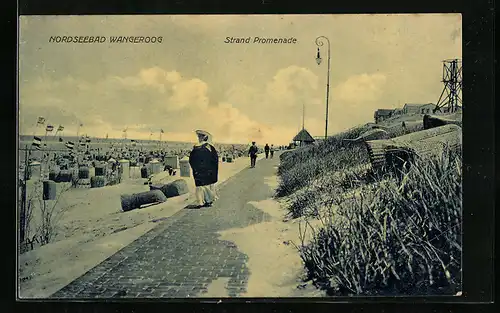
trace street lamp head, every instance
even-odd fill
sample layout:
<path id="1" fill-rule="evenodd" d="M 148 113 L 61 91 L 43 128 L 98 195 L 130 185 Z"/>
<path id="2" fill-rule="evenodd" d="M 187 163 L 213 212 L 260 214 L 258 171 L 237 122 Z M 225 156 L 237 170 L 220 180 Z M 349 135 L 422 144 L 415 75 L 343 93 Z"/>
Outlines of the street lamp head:
<path id="1" fill-rule="evenodd" d="M 320 51 L 319 48 L 318 48 L 316 60 L 317 64 L 320 65 L 322 60 L 320 55 Z"/>

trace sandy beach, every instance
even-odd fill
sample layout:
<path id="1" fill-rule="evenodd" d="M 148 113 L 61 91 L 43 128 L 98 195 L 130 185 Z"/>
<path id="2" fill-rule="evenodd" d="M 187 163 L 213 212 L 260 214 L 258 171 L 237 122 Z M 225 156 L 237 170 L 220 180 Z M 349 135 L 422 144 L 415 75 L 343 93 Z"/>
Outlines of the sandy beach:
<path id="1" fill-rule="evenodd" d="M 58 223 L 59 228 L 53 242 L 22 254 L 19 257 L 20 282 L 18 289 L 20 298 L 45 298 L 64 286 L 153 228 L 160 220 L 168 218 L 189 204 L 194 200 L 194 183 L 192 178 L 186 178 L 191 193 L 169 199 L 163 203 L 148 207 L 127 212 L 122 212 L 120 206 L 120 195 L 134 193 L 149 190 L 143 179 L 125 181 L 117 185 L 90 189 L 71 189 L 62 195 L 59 205 L 64 211 Z M 249 166 L 249 158 L 242 157 L 237 159 L 232 163 L 221 163 L 219 169 L 219 185 L 243 169 Z M 165 183 L 180 178 L 178 173 L 174 176 L 170 176 L 165 172 L 153 176 L 152 183 Z"/>

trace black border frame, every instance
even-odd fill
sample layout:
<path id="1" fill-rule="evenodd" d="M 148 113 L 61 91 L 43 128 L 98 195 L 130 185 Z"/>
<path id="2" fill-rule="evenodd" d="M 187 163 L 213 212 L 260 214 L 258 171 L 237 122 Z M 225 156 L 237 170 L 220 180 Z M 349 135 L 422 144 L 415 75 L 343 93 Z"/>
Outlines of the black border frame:
<path id="1" fill-rule="evenodd" d="M 327 5 L 326 1 L 307 1 L 307 6 L 298 2 L 281 3 L 271 0 L 248 1 L 244 3 L 220 1 L 186 1 L 182 0 L 160 1 L 96 1 L 74 2 L 65 0 L 55 1 L 20 0 L 18 11 L 9 17 L 6 24 L 14 34 L 14 60 L 13 64 L 14 80 L 10 87 L 14 91 L 11 106 L 1 106 L 8 111 L 1 114 L 3 128 L 7 125 L 9 143 L 16 149 L 17 117 L 16 107 L 17 65 L 17 27 L 18 15 L 89 14 L 268 14 L 276 13 L 289 14 L 372 13 L 463 13 L 463 56 L 464 80 L 463 97 L 470 106 L 466 106 L 463 123 L 464 157 L 464 240 L 463 275 L 464 297 L 394 298 L 366 298 L 362 300 L 354 298 L 326 298 L 322 301 L 317 299 L 222 299 L 222 303 L 266 302 L 266 304 L 252 304 L 249 309 L 263 311 L 268 308 L 274 311 L 307 310 L 306 301 L 318 311 L 331 311 L 330 303 L 335 303 L 334 307 L 342 311 L 360 311 L 409 312 L 461 312 L 467 310 L 478 312 L 492 311 L 492 306 L 476 304 L 492 302 L 494 294 L 493 284 L 494 208 L 495 183 L 494 176 L 494 75 L 494 0 L 452 0 L 407 2 L 385 1 L 349 1 Z M 164 311 L 166 301 L 155 300 L 106 302 L 100 301 L 70 302 L 35 301 L 16 302 L 16 290 L 11 295 L 17 311 L 80 312 L 112 311 L 116 312 L 153 310 Z M 12 214 L 2 220 L 10 231 L 8 238 L 8 251 L 15 254 L 16 215 L 6 204 L 3 209 Z M 8 193 L 9 204 L 16 205 L 12 196 L 15 192 L 16 168 L 7 166 L 11 175 L 2 176 L 2 192 Z M 216 309 L 225 311 L 237 307 L 240 311 L 248 310 L 249 306 L 220 305 L 212 306 L 205 301 L 200 304 L 202 310 L 210 312 Z M 199 300 L 184 300 L 167 302 L 177 303 L 174 307 L 182 308 L 181 302 L 190 302 L 183 305 L 191 311 Z M 9 282 L 15 283 L 17 269 L 14 256 L 10 261 L 8 273 L 13 275 Z M 14 149 L 13 155 L 7 154 L 2 155 L 3 164 L 17 164 L 16 153 Z M 469 304 L 452 304 L 458 300 Z"/>

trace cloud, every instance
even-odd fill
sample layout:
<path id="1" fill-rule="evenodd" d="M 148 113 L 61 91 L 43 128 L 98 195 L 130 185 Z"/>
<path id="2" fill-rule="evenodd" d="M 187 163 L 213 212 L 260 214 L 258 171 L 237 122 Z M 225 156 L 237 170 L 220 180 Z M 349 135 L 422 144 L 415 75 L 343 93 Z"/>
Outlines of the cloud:
<path id="1" fill-rule="evenodd" d="M 225 102 L 231 103 L 245 114 L 252 118 L 268 125 L 285 125 L 292 130 L 301 125 L 303 110 L 303 106 L 306 106 L 309 117 L 314 117 L 317 112 L 317 107 L 321 105 L 321 101 L 318 97 L 318 79 L 316 75 L 308 69 L 294 65 L 278 70 L 271 80 L 265 82 L 261 82 L 262 88 L 258 88 L 238 83 L 235 84 L 228 89 L 225 95 Z M 294 134 L 289 134 L 292 138 Z"/>
<path id="2" fill-rule="evenodd" d="M 93 136 L 121 137 L 123 129 L 128 128 L 128 138 L 149 139 L 151 130 L 156 134 L 162 127 L 166 132 L 164 140 L 194 141 L 193 130 L 202 128 L 211 131 L 218 142 L 273 142 L 277 144 L 287 143 L 302 128 L 302 115 L 305 107 L 306 127 L 313 136 L 322 136 L 324 132 L 324 91 L 318 88 L 318 77 L 308 69 L 293 65 L 277 71 L 270 81 L 262 83 L 262 89 L 237 83 L 228 89 L 223 100 L 217 102 L 209 98 L 209 85 L 199 78 L 185 77 L 177 71 L 155 67 L 140 69 L 134 76 L 110 76 L 94 83 L 73 78 L 69 76 L 59 81 L 40 79 L 22 88 L 21 95 L 20 119 L 21 132 L 28 133 L 33 131 L 33 123 L 39 115 L 66 126 L 67 133 L 75 133 L 80 121 L 86 126 L 81 131 Z M 329 116 L 329 133 L 336 132 L 352 126 L 352 121 L 365 122 L 370 119 L 385 86 L 386 78 L 382 73 L 353 75 L 345 81 L 334 87 Z"/>
<path id="3" fill-rule="evenodd" d="M 308 69 L 292 65 L 284 69 L 279 70 L 272 80 L 267 86 L 267 94 L 271 101 L 281 101 L 284 105 L 293 106 L 293 105 L 307 101 L 313 96 L 318 86 L 318 77 Z"/>
<path id="4" fill-rule="evenodd" d="M 425 14 L 383 15 L 301 15 L 137 16 L 22 16 L 20 22 L 19 68 L 20 78 L 20 130 L 29 134 L 38 115 L 45 115 L 51 122 L 64 124 L 68 134 L 75 133 L 79 120 L 85 124 L 83 131 L 93 135 L 120 137 L 124 128 L 129 126 L 129 137 L 148 138 L 150 129 L 157 133 L 160 128 L 165 128 L 164 140 L 192 140 L 194 128 L 208 128 L 219 141 L 279 140 L 288 141 L 301 128 L 303 105 L 306 113 L 306 127 L 314 137 L 323 135 L 325 115 L 326 62 L 319 66 L 315 63 L 316 49 L 313 39 L 322 34 L 331 40 L 332 69 L 329 104 L 329 133 L 333 133 L 372 120 L 374 110 L 408 102 L 436 102 L 443 88 L 441 81 L 442 60 L 461 56 L 461 18 L 459 14 Z M 48 36 L 77 34 L 107 36 L 128 35 L 163 36 L 163 44 L 137 45 L 81 45 L 48 43 Z M 298 42 L 293 45 L 232 45 L 223 43 L 226 36 L 296 37 Z"/>
<path id="5" fill-rule="evenodd" d="M 167 108 L 171 111 L 175 112 L 183 109 L 198 110 L 204 110 L 208 107 L 209 101 L 207 94 L 208 89 L 208 85 L 204 82 L 199 79 L 189 79 L 191 80 L 181 81 L 177 83 L 172 86 L 173 95 L 172 95 L 167 103 Z"/>
<path id="6" fill-rule="evenodd" d="M 352 76 L 340 84 L 333 89 L 333 95 L 334 99 L 345 102 L 356 103 L 371 102 L 379 100 L 379 99 L 383 93 L 383 89 L 385 86 L 386 80 L 386 76 L 380 73 L 370 74 L 364 74 Z"/>
<path id="7" fill-rule="evenodd" d="M 49 122 L 64 125 L 67 133 L 75 133 L 80 122 L 85 125 L 79 132 L 95 136 L 121 137 L 123 129 L 127 128 L 128 138 L 149 139 L 151 131 L 156 134 L 162 127 L 166 133 L 163 138 L 169 140 L 193 141 L 195 137 L 193 131 L 200 128 L 211 131 L 218 142 L 248 142 L 253 140 L 286 143 L 295 133 L 294 127 L 276 126 L 281 123 L 267 123 L 259 120 L 257 116 L 248 115 L 230 102 L 210 103 L 208 84 L 197 78 L 184 78 L 176 71 L 167 71 L 157 66 L 140 70 L 136 75 L 122 77 L 110 76 L 94 83 L 67 77 L 59 81 L 40 79 L 34 83 L 25 85 L 21 90 L 20 125 L 22 134 L 37 130 L 32 123 L 39 116 L 45 116 Z M 272 100 L 277 106 L 290 105 L 291 98 L 301 87 L 307 89 L 314 88 L 307 79 L 308 72 L 303 69 L 292 67 L 278 72 L 269 85 L 268 91 L 272 92 Z M 241 97 L 236 103 L 241 107 L 247 105 L 249 99 L 263 99 L 271 94 L 260 95 L 255 88 L 240 86 L 228 93 L 236 98 Z M 237 89 L 244 93 L 236 93 Z"/>

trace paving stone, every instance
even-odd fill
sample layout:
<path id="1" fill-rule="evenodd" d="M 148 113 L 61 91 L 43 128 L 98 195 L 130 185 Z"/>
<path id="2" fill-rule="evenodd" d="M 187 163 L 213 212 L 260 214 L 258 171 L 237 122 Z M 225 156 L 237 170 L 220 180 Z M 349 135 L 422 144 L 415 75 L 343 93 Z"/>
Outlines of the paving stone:
<path id="1" fill-rule="evenodd" d="M 199 210 L 182 210 L 160 223 L 154 228 L 74 281 L 52 295 L 53 298 L 155 298 L 192 297 L 205 293 L 210 284 L 219 277 L 229 277 L 228 294 L 233 297 L 245 292 L 250 272 L 247 266 L 248 256 L 241 252 L 233 242 L 219 239 L 218 232 L 225 229 L 246 227 L 269 219 L 268 215 L 252 206 L 247 202 L 264 200 L 273 195 L 273 190 L 264 183 L 264 178 L 274 172 L 273 162 L 264 162 L 251 171 L 244 170 L 233 177 L 220 188 L 220 198 L 211 208 Z"/>

